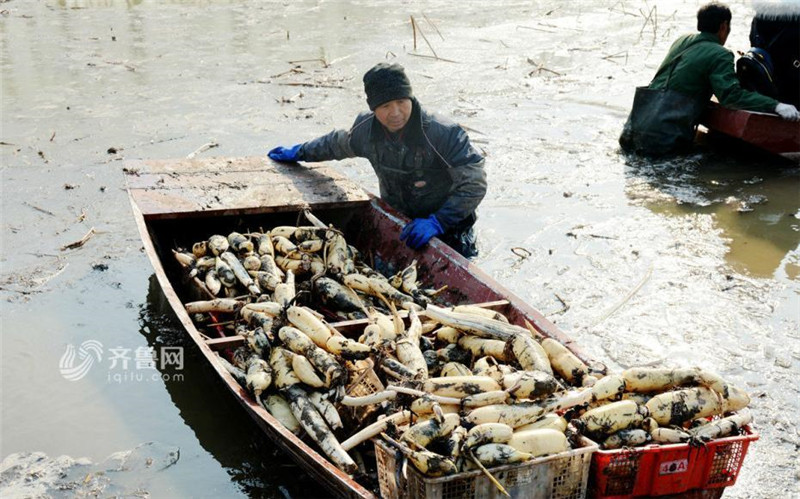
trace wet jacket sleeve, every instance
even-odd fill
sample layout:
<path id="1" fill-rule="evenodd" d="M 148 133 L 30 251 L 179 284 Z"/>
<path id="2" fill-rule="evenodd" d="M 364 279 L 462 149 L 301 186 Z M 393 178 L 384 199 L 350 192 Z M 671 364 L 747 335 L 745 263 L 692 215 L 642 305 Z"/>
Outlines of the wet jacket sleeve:
<path id="1" fill-rule="evenodd" d="M 734 54 L 726 50 L 721 52 L 716 57 L 710 69 L 711 72 L 709 78 L 713 93 L 724 107 L 735 109 L 740 109 L 764 112 L 773 112 L 778 102 L 774 99 L 755 92 L 749 91 L 742 88 L 734 71 Z"/>
<path id="2" fill-rule="evenodd" d="M 372 114 L 367 112 L 359 114 L 350 130 L 338 129 L 320 137 L 304 143 L 301 149 L 302 154 L 300 158 L 304 161 L 313 162 L 335 160 L 341 160 L 358 156 L 363 157 L 363 152 L 358 151 L 364 147 L 353 146 L 352 136 L 355 130 L 362 128 L 366 130 L 370 123 L 369 118 Z"/>
<path id="3" fill-rule="evenodd" d="M 487 181 L 484 166 L 484 159 L 471 144 L 465 131 L 459 126 L 453 124 L 445 135 L 441 145 L 435 144 L 436 151 L 447 164 L 453 181 L 453 186 L 450 196 L 435 214 L 436 217 L 446 232 L 474 212 L 486 194 L 487 188 Z"/>
<path id="4" fill-rule="evenodd" d="M 350 147 L 350 134 L 348 130 L 336 129 L 325 135 L 304 143 L 301 149 L 301 154 L 300 158 L 304 161 L 313 162 L 337 160 L 354 157 L 355 155 Z"/>

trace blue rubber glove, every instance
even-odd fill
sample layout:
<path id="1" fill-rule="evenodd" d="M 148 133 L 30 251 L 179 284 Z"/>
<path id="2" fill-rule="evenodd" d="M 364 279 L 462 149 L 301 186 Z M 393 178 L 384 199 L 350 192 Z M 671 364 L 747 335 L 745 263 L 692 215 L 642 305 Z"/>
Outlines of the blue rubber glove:
<path id="1" fill-rule="evenodd" d="M 273 149 L 268 152 L 268 157 L 276 161 L 287 162 L 295 162 L 302 159 L 300 151 L 302 144 L 298 144 L 289 148 L 281 147 L 280 146 Z"/>
<path id="2" fill-rule="evenodd" d="M 425 245 L 433 237 L 443 234 L 444 231 L 434 214 L 426 218 L 418 218 L 413 220 L 404 227 L 400 235 L 400 240 L 404 240 L 409 247 L 413 249 L 418 249 Z"/>

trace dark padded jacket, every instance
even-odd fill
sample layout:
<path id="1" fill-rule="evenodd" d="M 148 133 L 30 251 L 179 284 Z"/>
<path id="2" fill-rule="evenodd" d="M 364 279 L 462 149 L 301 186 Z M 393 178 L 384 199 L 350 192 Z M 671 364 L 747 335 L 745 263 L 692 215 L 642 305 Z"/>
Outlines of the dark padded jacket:
<path id="1" fill-rule="evenodd" d="M 373 112 L 360 113 L 350 130 L 336 130 L 303 144 L 300 157 L 304 161 L 323 161 L 362 157 L 369 160 L 379 180 L 381 198 L 394 208 L 412 218 L 426 217 L 434 213 L 446 233 L 458 232 L 472 226 L 476 219 L 475 210 L 485 195 L 487 188 L 484 159 L 472 146 L 465 131 L 455 123 L 424 111 L 416 100 L 412 98 L 412 114 L 399 139 L 390 135 L 375 117 Z"/>
<path id="2" fill-rule="evenodd" d="M 788 2 L 784 6 L 789 11 L 782 15 L 778 14 L 774 15 L 761 14 L 757 11 L 751 25 L 750 40 L 752 46 L 764 49 L 770 54 L 774 69 L 774 82 L 778 92 L 778 99 L 782 102 L 800 106 L 800 13 L 798 7 L 792 8 Z M 774 7 L 780 10 L 781 4 L 776 3 Z"/>

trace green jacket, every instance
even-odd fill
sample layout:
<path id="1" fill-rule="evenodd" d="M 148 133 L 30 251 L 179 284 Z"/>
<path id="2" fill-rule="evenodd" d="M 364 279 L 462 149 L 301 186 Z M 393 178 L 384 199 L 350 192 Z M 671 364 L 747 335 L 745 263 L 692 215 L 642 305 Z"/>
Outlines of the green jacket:
<path id="1" fill-rule="evenodd" d="M 692 97 L 696 96 L 704 101 L 708 100 L 713 93 L 724 107 L 764 112 L 773 112 L 779 101 L 755 92 L 747 91 L 741 87 L 734 70 L 734 54 L 722 46 L 716 34 L 700 32 L 683 36 L 674 42 L 659 69 L 659 73 L 648 86 L 656 90 L 666 86 L 670 70 L 664 66 L 669 64 L 673 58 L 695 43 L 699 45 L 688 50 L 675 65 L 669 83 L 668 88 Z"/>

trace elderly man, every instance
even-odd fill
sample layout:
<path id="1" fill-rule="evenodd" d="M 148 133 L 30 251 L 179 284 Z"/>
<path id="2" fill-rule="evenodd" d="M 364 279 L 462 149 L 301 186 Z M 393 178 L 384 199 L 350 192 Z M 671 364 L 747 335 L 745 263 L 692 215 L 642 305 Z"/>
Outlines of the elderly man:
<path id="1" fill-rule="evenodd" d="M 370 111 L 359 114 L 350 130 L 335 130 L 319 138 L 287 148 L 277 147 L 267 154 L 275 161 L 323 161 L 357 157 L 368 158 L 378 178 L 381 197 L 391 206 L 413 219 L 402 230 L 400 237 L 410 248 L 421 249 L 433 237 L 438 237 L 468 259 L 477 255 L 473 226 L 476 220 L 475 210 L 485 195 L 487 186 L 483 157 L 473 148 L 465 131 L 453 122 L 425 112 L 413 96 L 411 85 L 402 67 L 397 64 L 379 63 L 362 77 Z"/>
<path id="2" fill-rule="evenodd" d="M 742 88 L 735 74 L 732 53 L 723 47 L 730 32 L 731 11 L 724 5 L 714 2 L 700 8 L 697 14 L 697 28 L 699 33 L 682 36 L 673 44 L 649 86 L 637 88 L 632 109 L 619 140 L 623 150 L 651 155 L 661 155 L 680 151 L 691 145 L 698 120 L 713 92 L 722 105 L 729 108 L 776 113 L 785 119 L 795 121 L 800 120 L 800 114 L 793 105 L 781 103 L 774 99 Z"/>

